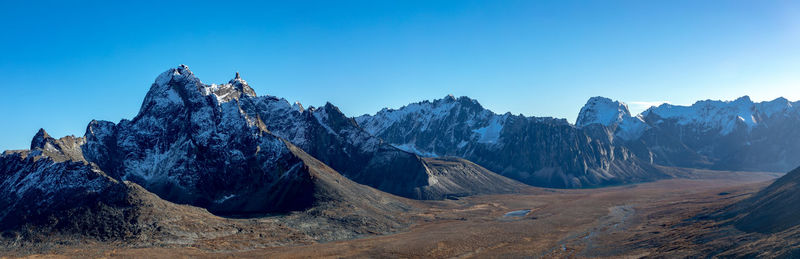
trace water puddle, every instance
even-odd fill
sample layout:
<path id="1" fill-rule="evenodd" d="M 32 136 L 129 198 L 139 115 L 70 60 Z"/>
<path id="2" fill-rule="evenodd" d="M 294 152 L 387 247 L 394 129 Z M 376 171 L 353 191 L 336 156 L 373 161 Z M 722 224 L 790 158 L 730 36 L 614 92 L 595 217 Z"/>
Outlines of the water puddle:
<path id="1" fill-rule="evenodd" d="M 509 212 L 504 214 L 499 220 L 505 221 L 516 220 L 522 219 L 525 216 L 532 210 L 529 209 L 525 209 L 527 210 L 518 210 Z"/>

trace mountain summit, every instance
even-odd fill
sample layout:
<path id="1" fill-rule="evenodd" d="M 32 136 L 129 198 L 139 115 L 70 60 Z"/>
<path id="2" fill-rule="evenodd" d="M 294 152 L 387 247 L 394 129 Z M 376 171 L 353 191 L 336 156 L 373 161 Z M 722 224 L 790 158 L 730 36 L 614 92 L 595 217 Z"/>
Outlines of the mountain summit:
<path id="1" fill-rule="evenodd" d="M 608 98 L 598 96 L 590 98 L 587 102 L 581 109 L 576 122 L 576 126 L 584 126 L 597 123 L 606 126 L 613 124 L 622 122 L 626 118 L 632 117 L 626 104 L 618 101 L 614 101 Z"/>
<path id="2" fill-rule="evenodd" d="M 625 103 L 598 96 L 590 98 L 581 110 L 576 121 L 576 127 L 587 127 L 591 125 L 601 125 L 608 128 L 618 137 L 624 140 L 638 139 L 649 127 L 640 116 L 631 116 L 628 107 Z"/>

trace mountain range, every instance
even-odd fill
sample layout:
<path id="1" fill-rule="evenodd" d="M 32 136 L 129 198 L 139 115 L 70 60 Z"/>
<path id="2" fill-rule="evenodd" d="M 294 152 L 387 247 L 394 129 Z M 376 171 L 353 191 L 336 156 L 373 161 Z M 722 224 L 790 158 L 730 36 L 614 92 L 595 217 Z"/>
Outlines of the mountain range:
<path id="1" fill-rule="evenodd" d="M 726 170 L 786 172 L 800 165 L 800 157 L 795 155 L 800 149 L 800 112 L 797 102 L 791 102 L 784 98 L 761 102 L 753 102 L 747 95 L 732 101 L 717 101 L 711 100 L 699 101 L 690 106 L 681 106 L 666 104 L 650 108 L 640 114 L 632 116 L 624 103 L 601 97 L 592 97 L 582 109 L 576 124 L 580 127 L 605 127 L 614 132 L 616 144 L 627 147 L 638 157 L 659 165 Z"/>
<path id="2" fill-rule="evenodd" d="M 102 239 L 133 238 L 155 231 L 152 223 L 171 216 L 151 208 L 186 204 L 226 217 L 255 217 L 269 213 L 300 212 L 327 217 L 306 216 L 292 222 L 313 239 L 322 240 L 395 230 L 408 222 L 391 215 L 414 210 L 405 199 L 387 193 L 418 199 L 443 199 L 450 196 L 516 192 L 525 185 L 491 172 L 471 162 L 456 158 L 425 158 L 400 150 L 365 132 L 331 104 L 306 109 L 272 96 L 258 96 L 239 75 L 225 84 L 204 84 L 183 64 L 158 76 L 145 97 L 139 113 L 132 119 L 118 122 L 90 121 L 83 137 L 68 136 L 56 139 L 42 129 L 32 138 L 30 149 L 5 151 L 0 159 L 0 230 L 27 233 L 76 233 Z M 191 212 L 191 217 L 214 218 L 211 214 Z M 309 221 L 318 227 L 308 228 Z"/>
<path id="3" fill-rule="evenodd" d="M 446 96 L 442 99 L 411 104 L 397 109 L 383 109 L 376 114 L 357 117 L 356 121 L 368 132 L 402 149 L 423 156 L 457 156 L 470 160 L 495 172 L 530 185 L 547 187 L 568 188 L 593 187 L 653 180 L 667 177 L 649 163 L 634 156 L 626 146 L 614 145 L 615 135 L 606 127 L 582 128 L 569 124 L 565 119 L 545 118 L 507 114 L 497 114 L 481 106 L 476 100 L 465 97 Z"/>
<path id="4" fill-rule="evenodd" d="M 84 135 L 53 138 L 42 128 L 32 139 L 30 149 L 5 151 L 0 160 L 0 231 L 77 233 L 102 239 L 136 238 L 145 235 L 178 235 L 182 232 L 155 227 L 156 223 L 171 218 L 154 207 L 188 211 L 184 218 L 255 217 L 262 215 L 286 215 L 288 230 L 315 240 L 331 240 L 371 233 L 388 233 L 408 225 L 410 221 L 394 214 L 415 210 L 412 199 L 455 199 L 467 195 L 516 193 L 530 186 L 561 188 L 587 188 L 652 181 L 671 177 L 660 168 L 667 166 L 735 170 L 786 171 L 798 165 L 800 115 L 798 105 L 781 98 L 769 102 L 755 103 L 745 96 L 734 101 L 702 101 L 690 106 L 662 105 L 633 116 L 624 103 L 593 96 L 582 109 L 574 125 L 563 119 L 494 113 L 468 97 L 447 96 L 433 101 L 424 101 L 353 118 L 345 115 L 332 103 L 307 108 L 279 97 L 257 94 L 239 74 L 225 84 L 204 84 L 185 65 L 160 73 L 145 96 L 137 116 L 117 122 L 91 120 Z"/>

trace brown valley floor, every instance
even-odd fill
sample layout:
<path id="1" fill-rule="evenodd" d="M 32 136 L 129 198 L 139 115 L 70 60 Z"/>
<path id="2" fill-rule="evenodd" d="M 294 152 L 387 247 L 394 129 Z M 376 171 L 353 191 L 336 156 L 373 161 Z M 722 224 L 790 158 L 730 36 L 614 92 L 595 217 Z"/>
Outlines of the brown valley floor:
<path id="1" fill-rule="evenodd" d="M 740 232 L 723 221 L 708 220 L 697 216 L 708 214 L 749 196 L 781 175 L 774 173 L 726 172 L 672 169 L 672 173 L 682 178 L 632 185 L 593 189 L 570 190 L 531 188 L 521 194 L 472 196 L 454 200 L 413 203 L 421 209 L 410 216 L 414 223 L 408 230 L 393 234 L 340 241 L 267 248 L 250 248 L 238 246 L 236 235 L 196 245 L 158 248 L 121 248 L 103 244 L 55 249 L 37 257 L 87 256 L 92 257 L 247 257 L 286 258 L 305 257 L 309 258 L 330 257 L 432 257 L 437 258 L 504 257 L 544 258 L 559 257 L 605 257 L 618 258 L 702 256 L 711 255 L 750 255 L 754 251 L 763 254 L 770 249 L 785 249 L 798 245 L 790 239 L 796 230 L 767 235 Z M 504 214 L 521 210 L 531 210 L 510 216 Z"/>

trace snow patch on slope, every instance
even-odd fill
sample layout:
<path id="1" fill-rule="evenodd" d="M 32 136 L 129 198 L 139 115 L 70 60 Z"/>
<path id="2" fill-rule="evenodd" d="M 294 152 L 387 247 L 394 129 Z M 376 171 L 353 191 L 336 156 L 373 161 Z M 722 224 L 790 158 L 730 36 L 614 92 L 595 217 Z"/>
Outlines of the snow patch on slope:
<path id="1" fill-rule="evenodd" d="M 472 130 L 477 136 L 477 143 L 486 143 L 491 144 L 498 143 L 503 126 L 500 116 L 493 116 L 490 120 L 488 125 L 484 127 Z"/>
<path id="2" fill-rule="evenodd" d="M 650 126 L 646 124 L 643 120 L 640 115 L 635 117 L 627 117 L 622 120 L 618 125 L 615 135 L 625 140 L 634 140 L 639 138 Z"/>

